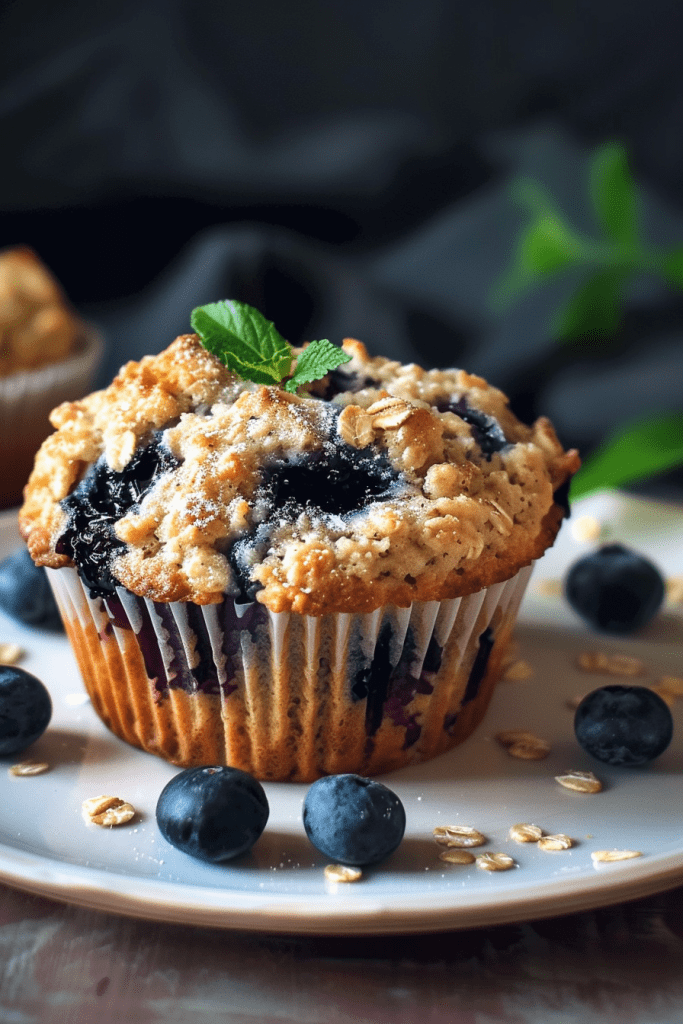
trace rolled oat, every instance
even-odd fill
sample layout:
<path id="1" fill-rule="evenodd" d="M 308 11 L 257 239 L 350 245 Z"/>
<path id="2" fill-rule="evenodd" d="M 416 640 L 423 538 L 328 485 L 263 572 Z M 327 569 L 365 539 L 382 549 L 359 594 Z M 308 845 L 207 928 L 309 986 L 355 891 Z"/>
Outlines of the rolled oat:
<path id="1" fill-rule="evenodd" d="M 439 853 L 439 859 L 447 863 L 465 865 L 474 863 L 476 859 L 475 855 L 466 849 L 459 849 L 455 848 L 445 850 Z"/>
<path id="2" fill-rule="evenodd" d="M 9 774 L 17 777 L 32 776 L 44 773 L 49 770 L 49 764 L 42 762 L 22 762 L 11 766 L 8 770 Z"/>
<path id="3" fill-rule="evenodd" d="M 543 830 L 537 825 L 526 823 L 520 823 L 510 827 L 509 832 L 510 838 L 519 843 L 535 843 L 539 841 L 543 834 Z"/>
<path id="4" fill-rule="evenodd" d="M 0 665 L 10 666 L 18 663 L 23 657 L 25 653 L 23 649 L 18 644 L 6 642 L 0 643 Z"/>
<path id="5" fill-rule="evenodd" d="M 563 834 L 545 835 L 539 840 L 537 845 L 540 849 L 553 851 L 570 849 L 574 844 L 570 836 Z"/>
<path id="6" fill-rule="evenodd" d="M 601 782 L 592 772 L 588 772 L 576 770 L 571 770 L 562 775 L 554 777 L 556 781 L 565 788 L 578 792 L 587 793 L 593 793 L 600 792 L 603 787 Z"/>
<path id="7" fill-rule="evenodd" d="M 503 678 L 507 681 L 523 681 L 532 677 L 534 673 L 532 666 L 527 662 L 523 660 L 518 660 L 511 663 L 504 671 Z"/>
<path id="8" fill-rule="evenodd" d="M 513 858 L 507 854 L 499 852 L 493 853 L 485 853 L 481 854 L 476 857 L 476 865 L 483 870 L 492 871 L 503 871 L 508 870 L 514 866 L 515 862 Z"/>
<path id="9" fill-rule="evenodd" d="M 133 818 L 136 812 L 133 806 L 117 797 L 106 795 L 86 799 L 82 804 L 82 812 L 85 820 L 103 827 L 113 827 L 127 823 Z"/>
<path id="10" fill-rule="evenodd" d="M 337 882 L 346 883 L 358 881 L 362 876 L 362 872 L 360 868 L 338 864 L 330 864 L 325 867 L 324 872 L 326 880 L 337 883 Z"/>
<path id="11" fill-rule="evenodd" d="M 618 861 L 636 858 L 642 856 L 641 851 L 627 850 L 600 850 L 591 852 L 591 856 L 594 862 L 598 863 Z"/>
<path id="12" fill-rule="evenodd" d="M 521 759 L 534 760 L 544 759 L 551 751 L 551 745 L 546 741 L 527 731 L 519 730 L 507 730 L 496 733 L 495 740 L 505 748 L 510 756 Z"/>
<path id="13" fill-rule="evenodd" d="M 610 654 L 598 651 L 591 651 L 581 653 L 577 659 L 577 665 L 582 671 L 613 676 L 628 677 L 642 675 L 645 671 L 645 666 L 641 660 L 631 656 L 620 654 Z"/>
<path id="14" fill-rule="evenodd" d="M 457 847 L 462 848 L 473 847 L 484 845 L 487 841 L 485 836 L 478 830 L 472 827 L 466 826 L 438 826 L 433 831 L 433 835 L 435 840 L 438 844 L 453 848 Z"/>

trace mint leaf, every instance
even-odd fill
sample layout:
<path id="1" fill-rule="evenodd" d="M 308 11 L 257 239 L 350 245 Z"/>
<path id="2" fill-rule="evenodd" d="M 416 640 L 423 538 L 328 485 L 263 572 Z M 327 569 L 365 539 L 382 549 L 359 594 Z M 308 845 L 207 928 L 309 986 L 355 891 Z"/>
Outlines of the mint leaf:
<path id="1" fill-rule="evenodd" d="M 646 478 L 683 464 L 683 414 L 675 413 L 645 418 L 630 424 L 611 437 L 587 459 L 571 483 L 570 498 L 575 499 L 600 488 L 617 487 Z"/>
<path id="2" fill-rule="evenodd" d="M 235 300 L 225 300 L 195 308 L 191 315 L 191 326 L 199 336 L 204 347 L 219 358 L 227 368 L 241 377 L 256 383 L 270 385 L 277 384 L 290 372 L 292 357 L 291 348 L 272 323 L 253 307 Z"/>
<path id="3" fill-rule="evenodd" d="M 540 217 L 528 227 L 521 237 L 519 245 L 518 259 L 522 268 L 539 276 L 548 276 L 575 262 L 580 257 L 579 246 L 571 232 L 561 220 L 549 214 Z"/>
<path id="4" fill-rule="evenodd" d="M 636 208 L 636 190 L 629 168 L 625 149 L 623 145 L 614 143 L 599 147 L 593 156 L 590 172 L 590 187 L 593 204 L 602 225 L 609 235 L 617 241 L 629 247 L 633 247 L 637 239 Z"/>
<path id="5" fill-rule="evenodd" d="M 662 270 L 669 281 L 677 287 L 683 289 L 683 248 L 679 248 L 664 255 L 662 266 Z"/>
<path id="6" fill-rule="evenodd" d="M 589 278 L 569 300 L 554 318 L 551 329 L 552 335 L 555 339 L 564 341 L 593 336 L 602 336 L 614 334 L 621 322 L 621 294 L 624 278 L 623 271 L 604 270 Z"/>
<path id="7" fill-rule="evenodd" d="M 352 357 L 339 348 L 325 339 L 311 342 L 298 357 L 295 371 L 291 378 L 284 386 L 287 391 L 294 393 L 299 386 L 322 378 L 330 371 L 349 361 Z"/>

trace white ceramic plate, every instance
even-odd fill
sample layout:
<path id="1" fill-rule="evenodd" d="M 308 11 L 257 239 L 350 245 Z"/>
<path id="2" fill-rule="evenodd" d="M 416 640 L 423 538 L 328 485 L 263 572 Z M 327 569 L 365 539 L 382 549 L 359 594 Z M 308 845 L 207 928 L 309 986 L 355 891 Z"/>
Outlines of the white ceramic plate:
<path id="1" fill-rule="evenodd" d="M 160 920 L 273 932 L 324 933 L 379 933 L 439 930 L 515 921 L 585 909 L 646 895 L 683 882 L 683 699 L 673 709 L 676 727 L 673 745 L 649 768 L 625 770 L 601 765 L 582 752 L 574 738 L 568 699 L 614 680 L 582 673 L 574 665 L 577 654 L 586 650 L 628 653 L 643 659 L 649 669 L 642 681 L 651 683 L 661 674 L 683 676 L 683 607 L 669 606 L 638 638 L 612 639 L 590 633 L 559 598 L 542 595 L 539 582 L 561 577 L 569 564 L 591 546 L 574 538 L 571 527 L 579 515 L 592 514 L 609 527 L 611 539 L 626 541 L 653 559 L 668 576 L 683 575 L 683 510 L 608 493 L 577 504 L 557 543 L 537 566 L 518 626 L 519 655 L 535 668 L 531 680 L 500 683 L 484 723 L 464 745 L 432 762 L 396 772 L 382 779 L 400 795 L 407 812 L 407 835 L 398 850 L 386 863 L 367 871 L 360 882 L 332 887 L 323 879 L 324 858 L 308 843 L 300 817 L 305 785 L 266 784 L 271 811 L 267 829 L 250 854 L 224 866 L 206 865 L 181 853 L 162 840 L 155 823 L 156 797 L 177 769 L 118 740 L 105 729 L 86 700 L 67 640 L 20 626 L 0 613 L 0 640 L 17 642 L 27 651 L 22 665 L 47 683 L 55 710 L 49 730 L 20 758 L 6 758 L 0 773 L 0 879 L 23 889 L 94 908 Z M 439 824 L 473 825 L 490 838 L 483 850 L 509 852 L 518 864 L 512 871 L 494 873 L 441 863 L 431 830 Z M 83 799 L 104 793 L 122 797 L 136 807 L 139 815 L 129 825 L 111 830 L 85 824 L 80 812 Z M 543 761 L 514 760 L 492 739 L 497 730 L 524 728 L 551 741 L 552 754 Z M 519 845 L 507 838 L 510 825 L 531 821 L 550 833 L 565 832 L 577 842 L 571 850 L 545 853 L 532 844 Z M 584 796 L 559 787 L 553 776 L 569 769 L 593 770 L 606 784 L 601 794 Z M 616 848 L 642 851 L 639 859 L 593 866 L 591 850 Z M 39 776 L 16 778 L 7 773 L 11 762 L 29 758 L 48 762 L 51 770 Z M 19 543 L 13 513 L 0 515 L 0 558 Z"/>

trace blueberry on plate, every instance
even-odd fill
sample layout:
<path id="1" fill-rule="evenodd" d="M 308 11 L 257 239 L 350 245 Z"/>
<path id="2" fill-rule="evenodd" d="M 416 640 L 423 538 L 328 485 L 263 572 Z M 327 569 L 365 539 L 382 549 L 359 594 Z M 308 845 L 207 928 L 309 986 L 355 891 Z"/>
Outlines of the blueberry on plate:
<path id="1" fill-rule="evenodd" d="M 609 685 L 593 691 L 584 698 L 576 710 L 574 724 L 576 739 L 584 750 L 604 763 L 629 767 L 647 764 L 661 754 L 668 746 L 673 736 L 673 719 L 668 706 L 654 690 L 638 686 Z"/>
<path id="2" fill-rule="evenodd" d="M 206 766 L 187 769 L 171 779 L 161 792 L 156 809 L 157 824 L 164 838 L 175 847 L 196 858 L 213 863 L 219 863 L 236 857 L 250 849 L 263 832 L 269 815 L 269 806 L 264 790 L 258 781 L 247 773 L 235 768 L 222 766 Z"/>
<path id="3" fill-rule="evenodd" d="M 569 569 L 565 583 L 565 594 L 572 608 L 591 626 L 598 630 L 616 634 L 628 634 L 644 626 L 654 618 L 661 606 L 665 595 L 665 584 L 659 571 L 650 561 L 627 547 L 617 543 L 606 545 L 580 559 Z"/>
<path id="4" fill-rule="evenodd" d="M 405 810 L 398 796 L 381 783 L 352 774 L 322 777 L 312 784 L 305 799 L 303 811 L 304 828 L 313 846 L 330 859 L 348 865 L 363 866 L 377 863 L 389 856 L 399 845 L 404 835 L 406 822 Z"/>
<path id="5" fill-rule="evenodd" d="M 21 548 L 0 562 L 0 609 L 27 625 L 55 631 L 63 629 L 61 618 L 45 571 L 42 567 L 36 566 L 26 548 Z"/>
<path id="6" fill-rule="evenodd" d="M 47 689 L 38 678 L 18 667 L 0 665 L 0 756 L 13 755 L 21 752 L 41 736 L 49 724 L 52 713 L 52 702 Z"/>

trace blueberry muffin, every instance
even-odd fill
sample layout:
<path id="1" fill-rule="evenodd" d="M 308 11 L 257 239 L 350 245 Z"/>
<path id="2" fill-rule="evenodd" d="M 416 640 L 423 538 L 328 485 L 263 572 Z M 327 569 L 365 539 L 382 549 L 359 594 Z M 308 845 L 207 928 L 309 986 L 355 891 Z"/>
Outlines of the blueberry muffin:
<path id="1" fill-rule="evenodd" d="M 431 371 L 369 355 L 360 341 L 344 340 L 349 362 L 295 393 L 238 379 L 191 334 L 178 337 L 163 353 L 127 364 L 108 388 L 53 411 L 54 431 L 37 455 L 20 516 L 21 530 L 36 563 L 47 567 L 88 692 L 101 718 L 122 739 L 182 766 L 224 762 L 266 779 L 305 781 L 347 771 L 371 776 L 435 756 L 466 738 L 485 713 L 533 562 L 552 544 L 565 513 L 569 479 L 579 463 L 576 451 L 564 452 L 546 418 L 528 427 L 517 420 L 501 392 L 462 370 Z"/>
<path id="2" fill-rule="evenodd" d="M 22 488 L 28 478 L 37 448 L 50 431 L 49 412 L 57 403 L 84 395 L 92 386 L 94 371 L 100 354 L 100 341 L 93 331 L 85 325 L 70 307 L 59 285 L 30 248 L 21 246 L 0 252 L 0 506 L 20 502 Z"/>

